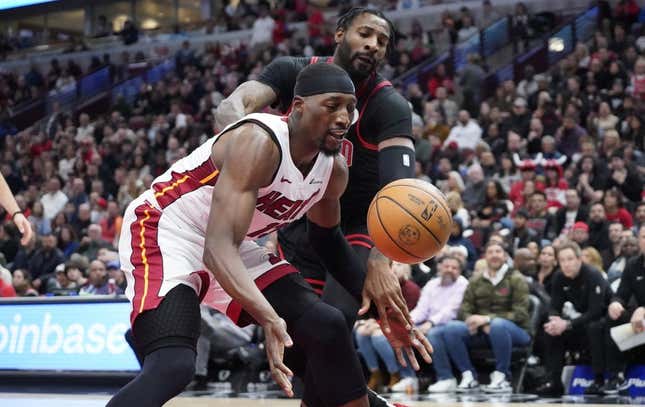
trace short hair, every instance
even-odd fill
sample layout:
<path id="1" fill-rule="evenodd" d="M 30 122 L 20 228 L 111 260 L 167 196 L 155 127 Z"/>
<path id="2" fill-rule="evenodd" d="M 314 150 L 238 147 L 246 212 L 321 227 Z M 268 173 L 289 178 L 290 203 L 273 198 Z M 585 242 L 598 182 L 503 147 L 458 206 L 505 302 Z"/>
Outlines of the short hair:
<path id="1" fill-rule="evenodd" d="M 444 255 L 439 258 L 437 263 L 440 264 L 447 260 L 453 260 L 457 262 L 459 266 L 460 271 L 463 271 L 464 266 L 462 263 L 461 259 L 460 259 L 456 256 L 452 254 L 449 253 Z"/>
<path id="2" fill-rule="evenodd" d="M 567 241 L 561 245 L 557 248 L 556 258 L 559 257 L 560 252 L 569 249 L 573 251 L 577 258 L 580 258 L 582 254 L 582 251 L 579 245 L 575 242 L 571 241 Z"/>
<path id="3" fill-rule="evenodd" d="M 349 10 L 340 16 L 337 22 L 336 31 L 342 30 L 346 32 L 355 19 L 357 17 L 365 13 L 374 15 L 386 21 L 390 32 L 390 36 L 386 50 L 388 55 L 393 48 L 396 41 L 396 31 L 392 22 L 386 17 L 382 11 L 373 8 L 363 7 L 354 7 Z"/>
<path id="4" fill-rule="evenodd" d="M 608 228 L 616 224 L 620 226 L 623 231 L 629 228 L 625 228 L 622 222 L 618 220 L 613 220 L 608 223 Z"/>
<path id="5" fill-rule="evenodd" d="M 494 240 L 489 240 L 484 247 L 484 254 L 488 249 L 490 247 L 495 246 L 499 246 L 505 252 L 507 252 L 507 248 L 506 248 L 504 243 Z"/>

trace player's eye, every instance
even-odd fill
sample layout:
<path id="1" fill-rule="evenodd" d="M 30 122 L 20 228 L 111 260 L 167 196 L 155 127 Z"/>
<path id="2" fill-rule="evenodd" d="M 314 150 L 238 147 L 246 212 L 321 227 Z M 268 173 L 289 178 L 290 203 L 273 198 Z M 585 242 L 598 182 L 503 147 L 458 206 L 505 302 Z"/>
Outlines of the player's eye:
<path id="1" fill-rule="evenodd" d="M 336 109 L 337 111 L 338 105 L 336 104 L 329 104 L 325 106 L 328 111 L 330 112 L 334 112 Z"/>

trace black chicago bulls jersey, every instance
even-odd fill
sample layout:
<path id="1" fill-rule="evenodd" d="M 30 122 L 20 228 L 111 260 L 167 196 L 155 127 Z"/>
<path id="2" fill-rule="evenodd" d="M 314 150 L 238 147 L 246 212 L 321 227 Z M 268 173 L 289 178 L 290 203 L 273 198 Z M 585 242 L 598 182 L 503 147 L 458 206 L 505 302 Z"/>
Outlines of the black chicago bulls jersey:
<path id="1" fill-rule="evenodd" d="M 346 191 L 341 199 L 342 221 L 345 227 L 353 227 L 366 224 L 367 211 L 372 198 L 380 188 L 378 168 L 378 143 L 393 137 L 411 137 L 411 112 L 407 101 L 379 74 L 374 74 L 356 86 L 357 110 L 360 114 L 358 122 L 350 128 L 341 150 L 347 161 L 349 168 L 349 183 Z M 260 75 L 258 80 L 272 88 L 278 96 L 275 107 L 286 113 L 291 106 L 296 78 L 301 69 L 312 63 L 332 63 L 332 57 L 281 57 L 269 64 Z"/>

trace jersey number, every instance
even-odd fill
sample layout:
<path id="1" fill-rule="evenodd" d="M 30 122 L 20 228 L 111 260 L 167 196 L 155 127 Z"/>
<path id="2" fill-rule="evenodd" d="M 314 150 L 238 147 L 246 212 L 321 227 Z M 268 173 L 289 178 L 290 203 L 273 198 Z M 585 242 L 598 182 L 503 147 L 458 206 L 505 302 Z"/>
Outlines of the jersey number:
<path id="1" fill-rule="evenodd" d="M 352 163 L 353 155 L 353 146 L 352 142 L 345 138 L 342 141 L 340 153 L 341 154 L 345 157 L 348 167 L 351 167 Z"/>

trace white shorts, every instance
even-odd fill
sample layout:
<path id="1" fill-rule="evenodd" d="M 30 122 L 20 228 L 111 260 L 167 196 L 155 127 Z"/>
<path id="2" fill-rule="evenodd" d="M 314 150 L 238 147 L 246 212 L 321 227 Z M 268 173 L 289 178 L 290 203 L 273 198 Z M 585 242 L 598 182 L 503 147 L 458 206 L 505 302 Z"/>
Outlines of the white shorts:
<path id="1" fill-rule="evenodd" d="M 125 211 L 118 248 L 121 266 L 127 280 L 126 294 L 132 305 L 130 319 L 133 324 L 137 316 L 147 310 L 155 309 L 170 290 L 180 284 L 192 287 L 202 302 L 226 314 L 237 324 L 242 311 L 241 305 L 226 293 L 202 263 L 205 236 L 197 227 L 186 222 L 179 211 L 170 206 L 160 211 L 152 194 L 145 193 L 131 203 Z M 292 265 L 270 253 L 264 248 L 252 241 L 244 240 L 240 246 L 240 255 L 243 263 L 249 276 L 261 290 L 283 276 L 297 271 Z"/>

